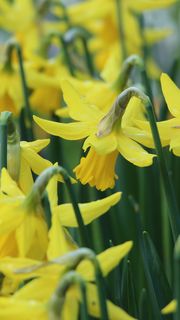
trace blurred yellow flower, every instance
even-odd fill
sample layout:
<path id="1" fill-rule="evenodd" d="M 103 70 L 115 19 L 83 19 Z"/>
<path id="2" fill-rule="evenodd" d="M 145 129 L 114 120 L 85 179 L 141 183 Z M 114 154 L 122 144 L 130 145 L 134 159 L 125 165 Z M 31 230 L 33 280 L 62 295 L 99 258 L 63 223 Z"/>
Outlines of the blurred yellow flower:
<path id="1" fill-rule="evenodd" d="M 90 42 L 90 47 L 95 54 L 95 59 L 97 67 L 101 70 L 112 56 L 114 51 L 118 50 L 118 65 L 121 66 L 123 58 L 119 48 L 119 41 L 121 41 L 118 29 L 117 16 L 117 8 L 114 0 L 91 0 L 83 2 L 77 3 L 67 7 L 70 18 L 73 23 L 82 25 L 90 31 L 93 35 L 93 36 Z M 140 0 L 135 2 L 131 0 L 127 0 L 125 1 L 121 1 L 124 36 L 123 40 L 125 43 L 127 54 L 141 54 L 142 40 L 139 30 L 139 26 L 136 18 L 131 12 L 142 12 L 145 10 L 149 10 L 163 8 L 167 7 L 176 2 L 175 0 L 165 1 L 144 1 Z M 162 30 L 150 29 L 146 28 L 145 31 L 145 36 L 147 44 L 151 45 L 156 42 L 163 39 L 169 35 L 170 30 L 166 29 Z"/>
<path id="2" fill-rule="evenodd" d="M 51 265 L 48 266 L 49 263 L 43 265 L 39 265 L 41 272 L 44 268 L 45 273 L 38 278 L 33 280 L 15 293 L 12 297 L 4 298 L 0 298 L 0 306 L 4 306 L 0 310 L 0 316 L 5 316 L 7 320 L 12 315 L 12 311 L 14 311 L 14 316 L 18 315 L 19 319 L 23 319 L 23 317 L 28 310 L 29 319 L 35 314 L 35 310 L 37 309 L 38 318 L 43 319 L 48 319 L 49 309 L 49 302 L 55 290 L 63 275 L 62 272 L 66 264 L 61 264 L 61 260 L 66 256 L 62 256 L 54 260 L 51 261 Z M 97 289 L 95 284 L 92 284 L 91 281 L 95 281 L 94 271 L 92 265 L 89 261 L 82 260 L 77 267 L 76 270 L 81 277 L 86 281 L 88 309 L 89 314 L 98 318 L 100 317 L 100 312 Z M 97 256 L 102 272 L 104 277 L 108 275 L 111 270 L 113 270 L 128 253 L 132 247 L 132 241 L 128 241 L 120 245 L 108 249 Z M 77 286 L 71 286 L 66 293 L 64 307 L 62 313 L 62 318 L 68 320 L 69 320 L 70 314 L 68 310 L 72 312 L 71 306 L 72 306 L 74 319 L 78 319 L 78 302 L 81 301 L 81 295 Z M 114 320 L 130 320 L 134 319 L 123 310 L 107 300 L 107 304 L 109 319 Z M 22 269 L 18 271 L 17 267 L 20 266 L 18 259 L 9 259 L 9 262 L 2 264 L 2 266 L 0 261 L 0 270 L 6 273 L 10 265 L 11 271 L 11 276 L 15 278 L 24 274 Z M 26 266 L 24 270 L 35 261 L 25 261 L 20 263 Z M 31 278 L 38 274 L 38 265 L 36 262 L 37 273 L 29 272 L 28 276 Z M 34 302 L 32 310 L 30 309 L 30 305 Z M 6 306 L 11 305 L 11 310 Z M 13 269 L 15 273 L 13 275 Z"/>
<path id="3" fill-rule="evenodd" d="M 0 77 L 1 81 L 0 92 L 0 112 L 4 111 L 8 111 L 12 112 L 15 116 L 19 115 L 21 109 L 23 105 L 23 96 L 21 84 L 21 80 L 19 74 L 19 70 L 18 72 L 17 66 L 6 67 L 4 64 L 1 64 L 0 69 Z"/>

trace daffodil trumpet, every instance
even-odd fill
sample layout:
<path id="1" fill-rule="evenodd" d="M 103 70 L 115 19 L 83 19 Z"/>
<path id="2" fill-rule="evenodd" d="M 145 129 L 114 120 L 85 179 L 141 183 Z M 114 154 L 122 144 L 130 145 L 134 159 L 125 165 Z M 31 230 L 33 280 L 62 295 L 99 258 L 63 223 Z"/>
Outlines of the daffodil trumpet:
<path id="1" fill-rule="evenodd" d="M 74 211 L 79 228 L 80 237 L 81 245 L 83 245 L 89 247 L 89 243 L 86 231 L 79 207 L 76 201 L 74 193 L 72 189 L 71 182 L 71 180 L 66 170 L 62 167 L 58 166 L 54 166 L 46 169 L 42 173 L 36 180 L 32 189 L 26 200 L 28 202 L 33 203 L 36 205 L 37 202 L 39 202 L 42 195 L 48 183 L 53 176 L 56 175 L 60 174 L 62 176 L 65 183 L 74 209 Z M 34 199 L 33 201 L 31 200 Z"/>
<path id="2" fill-rule="evenodd" d="M 84 279 L 77 272 L 72 270 L 65 274 L 60 280 L 59 284 L 56 289 L 54 293 L 51 297 L 48 304 L 49 315 L 49 319 L 54 320 L 59 320 L 61 316 L 65 300 L 66 293 L 70 287 L 75 285 L 79 287 L 81 292 L 82 298 L 82 302 L 81 311 L 82 309 L 81 315 L 83 320 L 88 320 L 88 309 L 87 305 L 86 288 L 86 284 Z"/>
<path id="3" fill-rule="evenodd" d="M 26 140 L 32 141 L 34 138 L 34 136 L 32 124 L 32 114 L 30 105 L 29 100 L 29 96 L 25 73 L 24 68 L 23 61 L 22 50 L 18 42 L 12 41 L 10 41 L 7 46 L 7 60 L 11 65 L 12 55 L 15 50 L 18 59 L 20 75 L 21 79 L 22 88 L 24 99 L 24 107 L 21 112 L 22 112 L 22 117 L 24 124 L 24 126 L 27 132 L 26 135 Z"/>
<path id="4" fill-rule="evenodd" d="M 1 171 L 3 167 L 8 168 L 8 171 L 12 178 L 17 181 L 19 177 L 20 165 L 20 138 L 14 122 L 13 117 L 11 112 L 6 111 L 1 113 L 0 118 L 0 169 Z"/>

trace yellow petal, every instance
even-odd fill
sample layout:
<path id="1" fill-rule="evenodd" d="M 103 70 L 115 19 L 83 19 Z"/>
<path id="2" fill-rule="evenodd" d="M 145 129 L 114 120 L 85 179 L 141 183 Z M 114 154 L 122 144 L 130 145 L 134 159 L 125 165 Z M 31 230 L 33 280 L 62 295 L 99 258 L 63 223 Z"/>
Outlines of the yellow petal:
<path id="1" fill-rule="evenodd" d="M 51 178 L 48 184 L 46 189 L 48 193 L 48 197 L 50 205 L 52 212 L 53 215 L 53 208 L 58 205 L 58 199 L 57 182 L 57 177 L 55 176 Z"/>
<path id="2" fill-rule="evenodd" d="M 92 131 L 91 125 L 88 123 L 83 122 L 83 123 L 76 122 L 72 123 L 66 123 L 68 124 L 63 123 L 59 123 L 43 119 L 40 118 L 36 116 L 33 116 L 35 122 L 44 130 L 50 134 L 61 137 L 68 140 L 76 140 L 84 138 L 89 135 Z"/>
<path id="3" fill-rule="evenodd" d="M 50 143 L 50 139 L 40 139 L 30 142 L 25 141 L 21 141 L 21 148 L 25 149 L 30 148 L 28 149 L 32 149 L 37 153 L 38 153 L 43 149 Z"/>
<path id="4" fill-rule="evenodd" d="M 149 45 L 153 45 L 154 43 L 162 40 L 167 37 L 171 35 L 173 31 L 170 29 L 169 28 L 159 29 L 152 30 L 152 28 L 146 28 L 145 31 L 145 37 L 146 41 Z"/>
<path id="5" fill-rule="evenodd" d="M 38 302 L 44 302 L 48 300 L 51 296 L 55 290 L 57 285 L 58 279 L 61 277 L 51 277 L 51 279 L 48 275 L 47 277 L 43 277 L 38 279 L 35 279 L 29 283 L 21 289 L 17 291 L 18 292 L 14 295 L 17 301 L 26 300 L 30 300 L 32 299 Z"/>
<path id="6" fill-rule="evenodd" d="M 63 308 L 62 316 L 63 320 L 76 320 L 78 319 L 79 309 L 79 303 L 75 296 L 74 295 L 74 290 L 71 290 L 71 287 L 66 294 L 65 301 Z"/>
<path id="7" fill-rule="evenodd" d="M 51 162 L 45 159 L 38 154 L 32 149 L 28 149 L 30 148 L 22 150 L 22 156 L 26 161 L 33 172 L 38 175 L 44 170 L 49 167 L 52 166 Z"/>
<path id="8" fill-rule="evenodd" d="M 0 259 L 0 271 L 8 277 L 11 278 L 18 280 L 22 280 L 30 278 L 33 278 L 32 274 L 14 273 L 19 269 L 34 266 L 39 264 L 39 261 L 33 260 L 32 259 L 17 257 L 19 258 L 5 257 Z"/>
<path id="9" fill-rule="evenodd" d="M 30 256 L 32 258 L 37 258 L 41 259 L 45 254 L 47 247 L 47 227 L 44 231 L 40 226 L 39 228 L 39 224 L 43 224 L 44 228 L 43 229 L 45 228 L 44 222 L 41 217 L 37 217 L 33 214 L 30 212 L 31 213 L 26 213 L 26 214 L 23 221 L 16 231 L 16 240 L 18 244 L 19 254 L 22 257 Z M 36 244 L 36 248 L 37 252 L 35 251 L 34 253 L 30 251 L 31 248 L 35 240 Z M 46 235 L 43 235 L 45 231 Z M 34 257 L 31 256 L 34 255 Z"/>
<path id="10" fill-rule="evenodd" d="M 177 118 L 173 118 L 173 119 L 157 122 L 157 125 L 161 141 L 162 146 L 166 146 L 169 144 L 171 139 L 176 137 L 178 133 L 180 126 L 180 120 Z M 150 125 L 148 121 L 135 120 L 136 125 L 141 129 L 145 131 L 152 136 Z"/>
<path id="11" fill-rule="evenodd" d="M 96 286 L 92 284 L 88 283 L 87 288 L 87 298 L 89 314 L 92 316 L 100 318 L 101 313 L 100 311 L 98 294 Z M 135 319 L 135 318 L 127 314 L 126 311 L 125 311 L 108 300 L 107 299 L 107 304 L 108 316 L 109 320 L 131 320 Z"/>
<path id="12" fill-rule="evenodd" d="M 35 235 L 35 217 L 31 214 L 25 214 L 24 219 L 18 229 L 17 227 L 16 234 L 16 240 L 18 244 L 19 253 L 21 257 L 26 257 L 32 243 L 33 239 Z"/>
<path id="13" fill-rule="evenodd" d="M 8 172 L 4 167 L 1 172 L 1 191 L 7 194 L 8 195 L 13 197 L 18 196 L 23 196 L 23 195 L 22 191 L 18 188 L 17 183 L 12 179 L 8 173 Z"/>
<path id="14" fill-rule="evenodd" d="M 28 163 L 27 162 L 24 157 L 21 157 L 20 172 L 19 176 L 19 180 L 18 182 L 20 187 L 24 193 L 24 194 L 28 194 L 32 188 L 34 182 L 33 179 L 30 167 Z"/>
<path id="15" fill-rule="evenodd" d="M 8 198 L 8 205 L 7 203 L 3 203 L 1 202 L 0 222 L 0 235 L 10 232 L 16 229 L 22 222 L 24 218 L 24 213 L 21 209 L 20 206 L 20 202 L 19 200 L 11 202 L 10 201 Z"/>
<path id="16" fill-rule="evenodd" d="M 103 137 L 97 137 L 96 134 L 93 134 L 88 137 L 85 141 L 83 147 L 84 151 L 85 150 L 90 146 L 93 146 L 95 150 L 96 150 L 98 154 L 107 154 L 113 152 L 117 147 L 117 141 L 115 136 L 113 132 Z"/>
<path id="17" fill-rule="evenodd" d="M 61 85 L 63 92 L 64 99 L 66 102 L 68 106 L 69 114 L 72 119 L 79 121 L 89 122 L 89 120 L 94 121 L 98 121 L 99 118 L 103 116 L 103 114 L 96 106 L 88 104 L 83 96 L 81 96 L 78 92 L 72 85 L 69 81 L 65 80 L 61 81 Z"/>
<path id="18" fill-rule="evenodd" d="M 151 132 L 151 130 L 148 131 L 134 127 L 128 127 L 128 126 L 122 129 L 123 134 L 139 143 L 149 148 L 155 148 L 154 145 L 154 141 Z M 149 127 L 148 129 L 150 129 Z"/>
<path id="19" fill-rule="evenodd" d="M 119 134 L 118 139 L 118 150 L 126 160 L 127 160 L 135 165 L 136 165 L 140 167 L 145 167 L 151 165 L 153 162 L 153 158 L 156 156 L 153 154 L 151 154 L 144 150 L 142 146 L 141 146 L 137 143 L 131 139 L 122 134 Z"/>
<path id="20" fill-rule="evenodd" d="M 115 205 L 120 199 L 121 198 L 121 194 L 122 193 L 118 192 L 101 200 L 94 201 L 87 203 L 79 204 L 79 206 L 83 220 L 86 225 L 92 222 L 92 221 L 100 216 L 109 210 L 111 206 Z M 72 227 L 78 227 L 72 204 L 61 204 L 63 205 L 59 205 L 56 209 L 56 214 L 58 214 L 62 225 Z"/>
<path id="21" fill-rule="evenodd" d="M 68 107 L 63 107 L 55 111 L 55 114 L 61 118 L 61 117 L 64 118 L 69 118 L 69 111 Z"/>
<path id="22" fill-rule="evenodd" d="M 177 307 L 177 303 L 176 300 L 172 300 L 167 306 L 163 308 L 161 312 L 163 313 L 161 314 L 167 314 L 175 312 Z"/>
<path id="23" fill-rule="evenodd" d="M 8 256 L 18 256 L 18 252 L 17 245 L 15 238 L 15 232 L 13 231 L 7 234 L 3 234 L 5 235 L 0 236 L 0 258 Z"/>
<path id="24" fill-rule="evenodd" d="M 71 235 L 68 235 L 62 226 L 59 218 L 57 214 L 54 212 L 52 215 L 52 224 L 51 228 L 49 232 L 49 243 L 47 253 L 48 260 L 50 260 L 58 257 L 68 252 L 76 249 L 76 245 L 75 244 L 72 240 L 70 236 Z"/>
<path id="25" fill-rule="evenodd" d="M 48 234 L 47 225 L 44 219 L 40 217 L 36 217 L 36 224 L 35 235 L 33 239 L 32 244 L 27 255 L 29 257 L 33 259 L 42 260 L 46 259 L 45 258 L 48 245 Z"/>
<path id="26" fill-rule="evenodd" d="M 137 0 L 135 4 L 133 0 L 131 0 L 131 1 L 130 5 L 132 10 L 143 12 L 141 11 L 147 10 L 158 9 L 165 8 L 175 3 L 176 0 L 159 0 L 155 1 L 149 0 L 144 1 L 142 0 Z"/>
<path id="27" fill-rule="evenodd" d="M 180 156 L 180 137 L 176 137 L 172 139 L 170 143 L 170 151 L 171 149 L 176 156 Z"/>
<path id="28" fill-rule="evenodd" d="M 163 73 L 162 72 L 161 79 L 161 83 L 163 94 L 170 112 L 175 117 L 180 117 L 180 90 L 174 83 L 167 74 Z"/>
<path id="29" fill-rule="evenodd" d="M 9 297 L 10 298 L 2 297 L 0 299 L 0 319 L 3 320 L 9 320 L 13 319 L 24 320 L 24 319 L 29 320 L 35 319 L 44 320 L 48 320 L 47 313 L 45 306 L 38 302 L 34 300 L 27 301 L 23 301 L 23 300 L 19 301 L 16 299 Z"/>
<path id="30" fill-rule="evenodd" d="M 132 241 L 128 241 L 124 243 L 123 244 L 112 247 L 104 251 L 97 256 L 98 261 L 99 261 L 102 272 L 104 277 L 108 275 L 109 272 L 114 269 L 129 252 L 131 250 L 133 243 Z M 92 265 L 89 261 L 82 261 L 77 268 L 77 271 L 82 274 L 84 278 L 88 281 L 93 281 L 94 279 L 94 269 Z"/>

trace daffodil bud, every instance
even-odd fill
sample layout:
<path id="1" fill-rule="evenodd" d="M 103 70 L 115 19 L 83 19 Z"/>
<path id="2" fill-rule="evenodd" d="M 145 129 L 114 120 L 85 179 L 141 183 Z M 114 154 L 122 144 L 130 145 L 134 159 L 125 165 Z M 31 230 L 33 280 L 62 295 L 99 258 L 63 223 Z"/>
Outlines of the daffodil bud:
<path id="1" fill-rule="evenodd" d="M 113 127 L 116 121 L 121 119 L 122 116 L 129 102 L 132 97 L 136 97 L 140 99 L 144 105 L 148 105 L 149 102 L 149 98 L 141 91 L 138 88 L 134 87 L 130 87 L 122 92 L 117 98 L 114 103 L 110 110 L 105 116 L 99 123 L 98 125 L 98 129 L 96 135 L 98 137 L 103 137 L 111 133 Z"/>

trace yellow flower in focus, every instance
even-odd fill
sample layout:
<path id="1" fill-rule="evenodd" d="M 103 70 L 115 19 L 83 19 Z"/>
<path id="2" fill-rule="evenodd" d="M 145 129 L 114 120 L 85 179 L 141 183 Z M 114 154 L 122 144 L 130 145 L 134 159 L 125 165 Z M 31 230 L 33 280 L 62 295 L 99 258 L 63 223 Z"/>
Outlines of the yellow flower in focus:
<path id="1" fill-rule="evenodd" d="M 76 173 L 76 177 L 84 184 L 88 183 L 92 186 L 96 186 L 98 189 L 103 190 L 114 187 L 114 180 L 116 176 L 114 170 L 117 157 L 119 153 L 130 162 L 138 166 L 143 167 L 151 165 L 153 160 L 154 155 L 150 154 L 146 151 L 137 143 L 128 137 L 125 123 L 123 122 L 130 104 L 136 106 L 139 100 L 140 99 L 134 98 L 131 99 L 124 113 L 113 125 L 111 133 L 101 136 L 99 133 L 99 129 L 104 119 L 107 115 L 95 105 L 89 105 L 86 101 L 73 87 L 68 81 L 64 81 L 62 84 L 64 99 L 68 105 L 70 117 L 76 121 L 67 124 L 63 123 L 58 123 L 34 117 L 35 122 L 42 128 L 49 133 L 63 138 L 69 140 L 76 140 L 86 138 L 83 147 L 84 151 L 89 147 L 91 147 L 86 157 L 81 159 L 80 163 L 74 170 Z"/>

